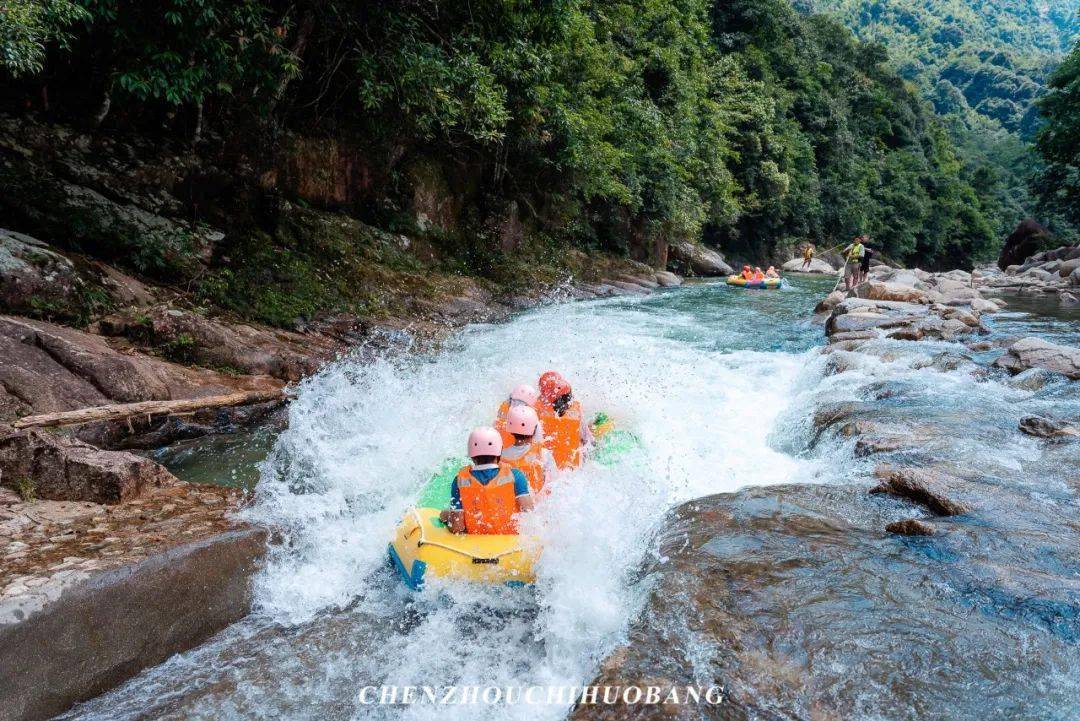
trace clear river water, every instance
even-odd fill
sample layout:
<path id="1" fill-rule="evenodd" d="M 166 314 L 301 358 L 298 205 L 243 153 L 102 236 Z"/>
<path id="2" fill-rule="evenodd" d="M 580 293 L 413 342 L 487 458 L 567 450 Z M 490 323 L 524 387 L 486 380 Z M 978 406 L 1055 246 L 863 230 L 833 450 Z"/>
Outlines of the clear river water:
<path id="1" fill-rule="evenodd" d="M 859 529 L 812 571 L 783 577 L 729 576 L 723 591 L 738 603 L 747 643 L 785 644 L 801 671 L 769 665 L 725 667 L 723 682 L 737 682 L 743 694 L 780 698 L 761 718 L 940 719 L 1080 718 L 1080 443 L 1051 443 L 1016 433 L 1018 418 L 1031 413 L 1080 420 L 1080 384 L 1054 380 L 1028 387 L 986 367 L 997 351 L 972 352 L 959 343 L 880 343 L 866 353 L 849 354 L 839 375 L 809 312 L 834 281 L 799 277 L 787 291 L 754 292 L 708 283 L 636 297 L 553 305 L 518 315 L 508 323 L 464 328 L 436 355 L 392 357 L 369 365 L 344 359 L 301 384 L 285 432 L 264 432 L 172 450 L 162 459 L 186 479 L 255 486 L 246 517 L 278 529 L 266 567 L 255 579 L 255 612 L 198 648 L 179 655 L 65 715 L 71 719 L 563 719 L 569 705 L 391 706 L 359 703 L 363 685 L 580 685 L 591 681 L 606 656 L 630 638 L 664 572 L 673 508 L 710 497 L 734 513 L 759 513 L 770 486 L 813 495 L 821 513 Z M 429 475 L 448 456 L 461 454 L 468 428 L 488 422 L 507 389 L 552 367 L 570 379 L 587 411 L 603 410 L 640 438 L 642 448 L 610 468 L 592 464 L 562 481 L 527 523 L 545 545 L 534 589 L 493 589 L 434 583 L 413 594 L 386 568 L 386 546 L 393 529 Z M 876 459 L 853 457 L 854 439 L 821 429 L 814 416 L 839 403 L 854 404 L 875 421 L 904 428 L 918 443 L 895 461 L 944 463 L 959 474 L 978 467 L 989 509 L 945 537 L 962 538 L 966 528 L 990 528 L 1004 568 L 1021 568 L 1028 585 L 982 576 L 984 594 L 965 597 L 939 569 L 961 551 L 944 542 L 915 542 L 885 536 L 878 520 L 919 515 L 897 502 L 872 510 L 828 496 L 828 489 L 867 489 Z M 1080 344 L 1080 314 L 1019 300 L 990 321 L 992 338 L 1032 333 L 1070 344 Z M 770 544 L 784 529 L 769 528 L 710 545 L 713 559 L 747 554 L 778 569 L 793 552 Z M 880 657 L 854 642 L 870 620 L 897 633 Z M 705 658 L 692 668 L 693 680 L 711 682 L 720 671 Z M 786 531 L 804 552 L 811 532 L 794 525 Z M 901 684 L 905 663 L 920 669 Z"/>

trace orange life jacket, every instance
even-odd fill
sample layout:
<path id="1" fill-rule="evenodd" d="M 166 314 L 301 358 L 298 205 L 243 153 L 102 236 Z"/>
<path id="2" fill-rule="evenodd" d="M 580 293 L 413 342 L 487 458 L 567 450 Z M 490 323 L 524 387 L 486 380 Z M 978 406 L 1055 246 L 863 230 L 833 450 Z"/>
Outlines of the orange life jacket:
<path id="1" fill-rule="evenodd" d="M 544 445 L 551 451 L 556 466 L 560 469 L 577 467 L 581 461 L 582 410 L 579 401 L 573 400 L 564 415 L 560 416 L 551 405 L 544 403 L 540 412 L 540 418 L 545 437 Z"/>
<path id="2" fill-rule="evenodd" d="M 755 281 L 765 280 L 765 275 L 761 272 L 755 271 L 752 279 Z"/>
<path id="3" fill-rule="evenodd" d="M 519 533 L 515 516 L 517 509 L 517 502 L 514 490 L 514 477 L 511 467 L 504 463 L 500 463 L 497 475 L 486 484 L 482 484 L 472 476 L 471 467 L 466 466 L 459 470 L 456 478 L 464 517 L 466 532 L 470 534 L 487 534 L 506 535 Z"/>
<path id="4" fill-rule="evenodd" d="M 515 443 L 513 435 L 506 430 L 506 421 L 510 406 L 510 400 L 504 400 L 499 407 L 494 424 L 494 427 L 499 431 L 502 438 L 504 449 Z"/>
<path id="5" fill-rule="evenodd" d="M 543 445 L 539 443 L 532 443 L 526 452 L 516 459 L 511 459 L 504 456 L 501 462 L 522 472 L 528 482 L 532 494 L 539 494 L 543 489 L 545 480 L 542 453 L 544 449 Z"/>

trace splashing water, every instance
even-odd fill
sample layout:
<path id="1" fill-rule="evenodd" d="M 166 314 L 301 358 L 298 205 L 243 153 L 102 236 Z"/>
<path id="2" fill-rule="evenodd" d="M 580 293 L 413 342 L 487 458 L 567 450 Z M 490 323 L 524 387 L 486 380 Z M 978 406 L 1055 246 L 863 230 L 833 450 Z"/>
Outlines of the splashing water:
<path id="1" fill-rule="evenodd" d="M 808 473 L 807 464 L 775 449 L 770 435 L 804 374 L 808 349 L 820 342 L 820 330 L 800 319 L 821 282 L 799 291 L 762 293 L 704 285 L 649 297 L 570 304 L 539 309 L 501 325 L 468 327 L 437 357 L 402 357 L 365 365 L 345 359 L 302 384 L 285 430 L 264 466 L 249 519 L 279 529 L 283 541 L 271 547 L 267 568 L 255 580 L 256 613 L 206 644 L 143 674 L 123 687 L 76 710 L 80 718 L 129 718 L 146 714 L 169 718 L 428 718 L 563 718 L 567 703 L 536 706 L 361 706 L 356 699 L 362 685 L 579 685 L 587 683 L 602 657 L 621 641 L 650 585 L 637 574 L 666 511 L 683 500 L 744 486 L 788 482 Z M 412 595 L 385 567 L 387 540 L 429 475 L 446 457 L 461 454 L 469 427 L 487 423 L 508 389 L 553 367 L 564 373 L 589 414 L 602 410 L 640 438 L 641 448 L 610 468 L 591 463 L 555 482 L 552 494 L 525 523 L 544 545 L 534 589 L 494 589 L 430 580 L 422 593 Z"/>

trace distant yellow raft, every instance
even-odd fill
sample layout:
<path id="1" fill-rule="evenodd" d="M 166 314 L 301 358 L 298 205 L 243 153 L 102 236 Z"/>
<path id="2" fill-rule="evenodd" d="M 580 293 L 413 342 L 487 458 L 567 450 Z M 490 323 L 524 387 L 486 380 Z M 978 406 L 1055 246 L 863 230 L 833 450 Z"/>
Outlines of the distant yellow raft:
<path id="1" fill-rule="evenodd" d="M 734 286 L 746 288 L 750 288 L 779 289 L 783 284 L 783 278 L 767 278 L 763 280 L 747 280 L 737 275 L 727 277 L 727 284 Z"/>
<path id="2" fill-rule="evenodd" d="M 452 578 L 468 581 L 516 586 L 534 582 L 533 564 L 535 560 L 535 549 L 525 549 L 522 536 L 514 535 L 454 534 L 439 521 L 440 508 L 414 508 L 409 511 L 397 529 L 389 550 L 392 561 L 405 583 L 413 590 L 419 589 L 427 575 Z"/>

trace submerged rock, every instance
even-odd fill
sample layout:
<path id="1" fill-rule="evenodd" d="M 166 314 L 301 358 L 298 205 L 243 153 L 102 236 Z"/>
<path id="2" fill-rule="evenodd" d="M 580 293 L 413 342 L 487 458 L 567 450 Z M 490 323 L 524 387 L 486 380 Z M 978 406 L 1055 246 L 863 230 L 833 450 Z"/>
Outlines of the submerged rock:
<path id="1" fill-rule="evenodd" d="M 1080 436 L 1080 430 L 1067 422 L 1038 416 L 1025 416 L 1019 423 L 1019 429 L 1026 434 L 1038 437 L 1047 438 L 1076 437 Z"/>
<path id="2" fill-rule="evenodd" d="M 905 519 L 887 524 L 885 528 L 886 531 L 893 534 L 909 536 L 930 536 L 935 535 L 935 528 L 931 525 L 918 519 Z"/>
<path id="3" fill-rule="evenodd" d="M 942 473 L 935 473 L 909 468 L 898 468 L 883 466 L 875 470 L 875 474 L 882 482 L 870 490 L 871 493 L 885 493 L 905 498 L 925 506 L 935 514 L 945 516 L 963 515 L 969 511 L 964 504 L 953 500 L 947 496 L 948 486 L 956 480 Z"/>

